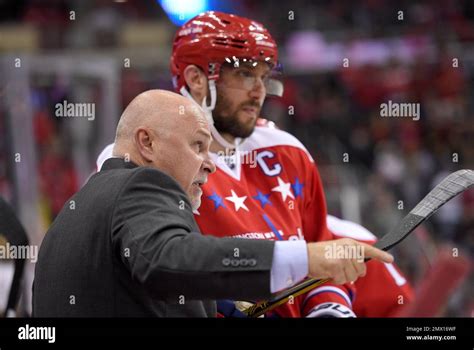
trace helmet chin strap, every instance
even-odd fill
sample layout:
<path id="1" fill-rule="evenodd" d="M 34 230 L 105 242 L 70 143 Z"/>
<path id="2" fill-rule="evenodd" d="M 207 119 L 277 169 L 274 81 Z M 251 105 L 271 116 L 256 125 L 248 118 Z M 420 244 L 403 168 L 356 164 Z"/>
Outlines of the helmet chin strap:
<path id="1" fill-rule="evenodd" d="M 241 138 L 235 138 L 234 143 L 231 143 L 224 139 L 224 138 L 214 126 L 214 121 L 212 116 L 212 112 L 214 109 L 216 104 L 217 96 L 215 81 L 212 79 L 208 81 L 210 94 L 210 105 L 207 105 L 206 100 L 206 96 L 203 100 L 201 106 L 205 114 L 210 126 L 211 133 L 214 139 L 222 146 L 227 149 L 236 150 L 241 143 L 243 142 Z M 183 86 L 180 90 L 181 94 L 197 103 L 186 88 Z"/>

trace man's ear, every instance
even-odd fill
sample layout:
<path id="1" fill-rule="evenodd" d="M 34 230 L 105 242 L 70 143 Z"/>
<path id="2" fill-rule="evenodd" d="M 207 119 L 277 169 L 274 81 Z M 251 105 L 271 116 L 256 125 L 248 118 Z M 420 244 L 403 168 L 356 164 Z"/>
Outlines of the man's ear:
<path id="1" fill-rule="evenodd" d="M 134 137 L 137 149 L 142 158 L 145 162 L 150 163 L 154 160 L 156 152 L 157 143 L 154 139 L 155 135 L 148 129 L 144 128 L 140 128 L 136 130 Z"/>
<path id="2" fill-rule="evenodd" d="M 208 87 L 208 82 L 207 78 L 204 73 L 200 68 L 195 65 L 189 65 L 184 69 L 183 76 L 188 87 L 191 95 L 200 105 L 202 101 L 207 95 Z"/>

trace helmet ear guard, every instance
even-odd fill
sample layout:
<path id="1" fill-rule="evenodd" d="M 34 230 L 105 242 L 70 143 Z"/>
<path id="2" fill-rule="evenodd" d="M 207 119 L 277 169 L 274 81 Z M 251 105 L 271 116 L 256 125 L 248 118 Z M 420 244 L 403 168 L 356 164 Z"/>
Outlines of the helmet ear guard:
<path id="1" fill-rule="evenodd" d="M 200 106 L 203 110 L 210 125 L 214 124 L 212 116 L 212 112 L 215 107 L 217 98 L 216 85 L 215 81 L 219 76 L 218 71 L 216 72 L 217 69 L 220 69 L 220 64 L 210 63 L 208 67 L 208 72 L 202 71 L 207 76 L 208 80 L 208 89 L 210 93 L 210 105 L 207 104 L 207 96 L 203 98 Z M 194 102 L 199 105 L 194 99 L 191 94 L 188 90 L 187 84 L 186 83 L 180 87 L 179 92 L 184 96 L 190 99 Z M 176 77 L 173 77 L 173 85 L 177 81 Z M 197 68 L 202 70 L 201 66 Z"/>

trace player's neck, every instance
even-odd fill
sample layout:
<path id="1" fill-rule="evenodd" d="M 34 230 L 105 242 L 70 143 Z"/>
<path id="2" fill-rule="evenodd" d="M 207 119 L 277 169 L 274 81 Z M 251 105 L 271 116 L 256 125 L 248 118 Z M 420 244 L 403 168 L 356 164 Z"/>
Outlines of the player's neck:
<path id="1" fill-rule="evenodd" d="M 210 152 L 214 153 L 223 152 L 229 152 L 229 150 L 224 146 L 214 139 L 213 140 L 210 147 Z M 232 144 L 235 142 L 235 137 L 232 136 L 232 135 L 225 133 L 220 133 L 221 136 L 228 142 Z"/>

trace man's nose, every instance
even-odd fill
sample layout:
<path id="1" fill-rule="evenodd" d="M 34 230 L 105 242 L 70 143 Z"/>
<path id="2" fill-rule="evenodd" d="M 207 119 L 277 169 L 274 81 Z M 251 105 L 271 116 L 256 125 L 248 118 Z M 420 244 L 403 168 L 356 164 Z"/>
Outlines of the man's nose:
<path id="1" fill-rule="evenodd" d="M 207 171 L 211 174 L 215 172 L 216 171 L 216 167 L 215 164 L 210 157 L 208 153 L 204 160 L 203 165 L 203 170 Z"/>
<path id="2" fill-rule="evenodd" d="M 262 79 L 260 78 L 255 78 L 255 83 L 252 90 L 249 92 L 251 98 L 261 101 L 265 97 L 266 93 L 266 90 L 265 85 Z"/>

